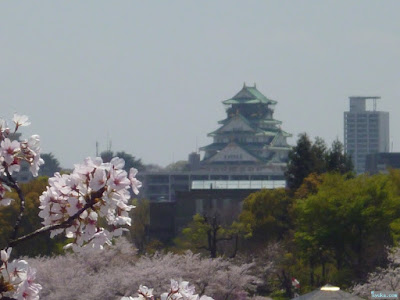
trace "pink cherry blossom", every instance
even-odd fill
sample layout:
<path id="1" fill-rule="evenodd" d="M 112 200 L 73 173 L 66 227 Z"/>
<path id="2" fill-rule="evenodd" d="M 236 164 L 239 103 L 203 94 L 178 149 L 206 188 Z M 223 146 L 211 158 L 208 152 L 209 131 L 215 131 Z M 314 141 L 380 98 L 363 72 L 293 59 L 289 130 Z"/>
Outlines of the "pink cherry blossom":
<path id="1" fill-rule="evenodd" d="M 127 178 L 127 174 L 126 171 L 122 170 L 118 170 L 117 172 L 116 170 L 111 172 L 110 173 L 110 179 L 108 180 L 108 184 L 111 189 L 118 191 L 122 189 L 124 189 L 130 185 L 131 183 L 130 179 Z"/>
<path id="2" fill-rule="evenodd" d="M 89 186 L 92 190 L 97 191 L 104 187 L 106 183 L 106 174 L 104 170 L 99 168 L 97 168 L 94 173 L 93 176 L 90 181 Z"/>
<path id="3" fill-rule="evenodd" d="M 34 282 L 35 278 L 36 270 L 29 267 L 28 263 L 24 260 L 13 260 L 12 262 L 8 262 L 11 252 L 12 248 L 8 248 L 7 250 L 1 250 L 1 260 L 3 263 L 0 268 L 0 275 L 5 282 L 14 286 L 14 290 L 6 292 L 2 296 L 12 297 L 18 300 L 39 300 L 39 293 L 42 288 L 41 285 Z"/>
<path id="4" fill-rule="evenodd" d="M 34 282 L 36 275 L 36 270 L 29 267 L 26 274 L 26 279 L 19 285 L 17 290 L 14 296 L 15 297 L 19 300 L 39 300 L 39 293 L 42 288 L 43 287 L 39 284 Z"/>
<path id="5" fill-rule="evenodd" d="M 6 120 L 0 118 L 0 133 L 7 128 L 7 125 Z"/>
<path id="6" fill-rule="evenodd" d="M 40 166 L 44 164 L 44 160 L 37 155 L 36 154 L 31 162 L 30 170 L 33 176 L 36 177 L 38 176 L 38 173 Z"/>
<path id="7" fill-rule="evenodd" d="M 31 124 L 28 120 L 28 117 L 25 115 L 14 114 L 13 119 L 13 121 L 16 125 L 16 129 L 21 126 L 27 126 Z"/>
<path id="8" fill-rule="evenodd" d="M 28 265 L 27 261 L 23 260 L 14 260 L 10 263 L 8 263 L 7 268 L 9 276 L 9 282 L 13 284 L 18 284 L 25 280 L 27 275 Z"/>
<path id="9" fill-rule="evenodd" d="M 122 170 L 123 169 L 125 165 L 125 161 L 121 158 L 117 157 L 115 157 L 111 159 L 110 163 L 113 167 L 113 168 Z"/>
<path id="10" fill-rule="evenodd" d="M 18 141 L 11 141 L 9 138 L 5 138 L 0 144 L 0 150 L 1 155 L 4 159 L 4 160 L 7 165 L 11 165 L 13 163 L 15 156 L 20 150 L 20 145 Z"/>
<path id="11" fill-rule="evenodd" d="M 171 279 L 171 288 L 170 292 L 161 294 L 161 300 L 198 300 L 200 299 L 198 294 L 195 294 L 195 287 L 189 285 L 189 282 L 185 281 L 181 281 L 179 282 L 173 279 Z M 210 300 L 214 300 L 212 298 L 208 297 Z M 208 298 L 204 298 L 202 299 L 206 299 Z"/>
<path id="12" fill-rule="evenodd" d="M 138 172 L 138 170 L 134 168 L 131 168 L 129 174 L 129 179 L 131 182 L 132 187 L 133 191 L 136 195 L 140 192 L 139 191 L 138 189 L 142 186 L 142 183 L 138 180 L 135 177 Z"/>
<path id="13" fill-rule="evenodd" d="M 12 249 L 13 248 L 9 247 L 6 252 L 6 250 L 1 250 L 1 261 L 4 263 L 6 263 L 10 257 L 10 256 Z"/>
<path id="14" fill-rule="evenodd" d="M 119 226 L 131 225 L 131 219 L 128 212 L 134 207 L 128 204 L 130 198 L 130 194 L 128 190 L 135 176 L 131 175 L 132 179 L 127 179 L 127 173 L 121 169 L 124 165 L 123 159 L 113 159 L 111 163 L 103 163 L 101 158 L 92 159 L 87 157 L 83 164 L 76 165 L 72 174 L 66 175 L 55 174 L 55 176 L 49 179 L 50 186 L 40 197 L 40 207 L 41 211 L 38 215 L 43 218 L 43 224 L 46 225 L 56 224 L 64 221 L 73 216 L 74 220 L 72 225 L 64 230 L 67 236 L 74 239 L 74 244 L 80 247 L 88 246 L 94 248 L 101 248 L 105 244 L 109 244 L 112 238 L 121 234 L 123 230 L 118 230 Z M 98 225 L 98 217 L 105 217 L 108 224 L 112 226 L 112 231 L 105 230 Z M 81 215 L 77 218 L 74 216 L 81 211 Z M 63 231 L 58 230 L 53 234 L 57 234 Z M 77 247 L 71 245 L 74 250 Z"/>

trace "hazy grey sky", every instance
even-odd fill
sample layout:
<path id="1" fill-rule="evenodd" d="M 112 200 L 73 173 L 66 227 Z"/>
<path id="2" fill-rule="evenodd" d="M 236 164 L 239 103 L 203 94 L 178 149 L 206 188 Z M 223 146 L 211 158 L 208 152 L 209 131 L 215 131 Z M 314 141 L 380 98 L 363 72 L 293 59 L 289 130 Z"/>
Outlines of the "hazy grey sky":
<path id="1" fill-rule="evenodd" d="M 337 137 L 343 141 L 343 112 L 348 109 L 348 95 L 381 95 L 378 109 L 390 112 L 391 137 L 395 151 L 400 151 L 400 1 L 347 1 L 232 1 L 50 1 L 0 1 L 0 116 L 10 119 L 15 111 L 29 115 L 32 125 L 23 132 L 40 134 L 44 152 L 53 152 L 64 167 L 70 167 L 87 156 L 95 156 L 95 142 L 99 141 L 101 150 L 105 149 L 108 136 L 112 142 L 112 150 L 123 150 L 141 158 L 146 163 L 166 164 L 183 159 L 198 146 L 204 146 L 212 141 L 206 134 L 217 129 L 217 121 L 226 118 L 222 101 L 231 97 L 242 88 L 244 81 L 251 86 L 255 81 L 262 94 L 278 101 L 274 117 L 283 121 L 282 128 L 293 134 L 292 145 L 300 132 L 307 132 L 311 137 L 320 136 L 330 143 Z"/>

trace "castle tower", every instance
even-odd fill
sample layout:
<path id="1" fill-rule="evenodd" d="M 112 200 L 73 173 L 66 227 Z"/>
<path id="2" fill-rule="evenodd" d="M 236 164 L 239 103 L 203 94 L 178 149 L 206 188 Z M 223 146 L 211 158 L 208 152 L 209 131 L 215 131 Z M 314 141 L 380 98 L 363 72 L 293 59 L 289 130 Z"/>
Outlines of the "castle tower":
<path id="1" fill-rule="evenodd" d="M 236 172 L 269 173 L 272 175 L 283 176 L 287 161 L 288 153 L 291 149 L 286 140 L 292 135 L 282 130 L 280 126 L 283 123 L 273 118 L 274 109 L 277 102 L 266 97 L 254 87 L 245 86 L 233 97 L 222 102 L 226 107 L 227 118 L 219 122 L 221 127 L 207 135 L 213 138 L 213 143 L 199 149 L 205 152 L 202 162 L 202 167 L 209 171 L 219 172 L 223 171 L 230 172 Z"/>

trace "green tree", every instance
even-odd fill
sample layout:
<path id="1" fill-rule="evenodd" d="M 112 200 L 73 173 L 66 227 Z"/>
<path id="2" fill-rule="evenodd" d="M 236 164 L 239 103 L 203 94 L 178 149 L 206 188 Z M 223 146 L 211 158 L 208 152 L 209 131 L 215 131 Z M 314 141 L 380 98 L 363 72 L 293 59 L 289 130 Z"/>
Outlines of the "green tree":
<path id="1" fill-rule="evenodd" d="M 228 240 L 233 240 L 235 233 L 231 228 L 222 225 L 218 213 L 213 213 L 211 214 L 202 216 L 197 214 L 193 217 L 193 221 L 185 228 L 182 231 L 181 236 L 175 239 L 175 243 L 178 247 L 192 250 L 196 252 L 202 250 L 208 251 L 210 258 L 216 258 L 218 253 L 218 246 L 220 242 Z M 237 251 L 235 248 L 233 252 Z"/>
<path id="2" fill-rule="evenodd" d="M 138 250 L 141 255 L 145 252 L 148 239 L 148 230 L 150 222 L 150 204 L 149 200 L 145 199 L 133 199 L 132 203 L 136 208 L 132 209 L 130 214 L 132 219 L 132 224 L 129 229 L 132 239 Z"/>
<path id="3" fill-rule="evenodd" d="M 170 171 L 186 171 L 190 170 L 189 164 L 188 161 L 184 160 L 181 160 L 170 164 L 165 167 L 165 170 Z"/>
<path id="4" fill-rule="evenodd" d="M 330 149 L 328 149 L 323 139 L 317 137 L 313 144 L 307 135 L 306 133 L 300 134 L 296 146 L 289 152 L 288 159 L 287 170 L 285 174 L 288 186 L 294 193 L 302 184 L 304 179 L 308 177 L 311 173 L 320 174 L 327 172 L 337 172 L 341 174 L 345 174 L 353 171 L 353 167 L 351 157 L 346 155 L 343 150 L 343 146 L 341 142 L 337 140 L 334 141 Z"/>
<path id="5" fill-rule="evenodd" d="M 25 196 L 25 212 L 18 232 L 18 236 L 22 236 L 42 227 L 42 219 L 38 216 L 40 203 L 39 201 L 39 197 L 46 188 L 48 179 L 47 177 L 38 177 L 25 184 L 20 184 L 20 188 Z M 13 250 L 13 254 L 19 256 L 27 255 L 25 256 L 49 255 L 63 252 L 62 247 L 65 240 L 61 235 L 51 239 L 48 234 L 44 234 L 36 237 L 36 238 L 19 243 Z M 7 197 L 14 199 L 12 205 L 4 207 L 0 207 L 0 249 L 3 249 L 11 235 L 13 231 L 13 226 L 9 224 L 15 224 L 15 221 L 19 212 L 19 199 L 16 192 L 7 193 Z"/>
<path id="6" fill-rule="evenodd" d="M 311 173 L 311 174 L 306 177 L 301 185 L 296 191 L 294 195 L 295 198 L 298 199 L 305 198 L 312 194 L 314 194 L 318 192 L 319 187 L 322 182 L 323 178 L 322 174 Z"/>
<path id="7" fill-rule="evenodd" d="M 239 217 L 240 223 L 242 223 L 244 228 L 248 230 L 247 237 L 251 237 L 253 241 L 262 243 L 269 242 L 273 240 L 282 240 L 285 234 L 292 226 L 292 221 L 290 215 L 290 211 L 293 201 L 284 188 L 268 190 L 266 189 L 250 194 L 244 201 L 242 211 Z"/>
<path id="8" fill-rule="evenodd" d="M 336 172 L 341 174 L 345 174 L 353 171 L 353 164 L 351 158 L 352 157 L 347 155 L 344 153 L 343 144 L 338 140 L 334 140 L 331 147 L 328 151 L 326 155 L 326 163 L 327 171 L 330 172 Z"/>
<path id="9" fill-rule="evenodd" d="M 313 272 L 319 264 L 322 268 L 322 277 L 327 276 L 324 274 L 326 262 L 330 261 L 334 263 L 337 271 L 337 284 L 347 284 L 354 278 L 363 279 L 367 273 L 377 266 L 385 263 L 386 247 L 395 244 L 395 237 L 399 235 L 400 213 L 399 197 L 395 186 L 388 175 L 379 175 L 371 177 L 361 176 L 349 179 L 339 174 L 325 174 L 316 194 L 310 194 L 307 198 L 298 200 L 296 207 L 296 228 L 295 239 L 301 254 L 309 263 L 311 272 L 310 277 L 310 283 L 313 284 Z"/>
<path id="10" fill-rule="evenodd" d="M 38 171 L 39 176 L 45 176 L 50 177 L 54 176 L 54 173 L 62 171 L 61 170 L 60 164 L 58 160 L 52 153 L 42 153 L 41 156 L 45 163 L 40 167 L 39 172 Z"/>
<path id="11" fill-rule="evenodd" d="M 315 143 L 313 144 L 306 133 L 304 133 L 299 135 L 297 143 L 289 153 L 288 158 L 289 158 L 285 175 L 288 187 L 294 191 L 299 187 L 307 176 L 312 173 L 317 173 L 319 174 L 325 172 L 326 168 L 325 160 L 326 150 L 326 146 L 322 139 L 317 138 Z"/>
<path id="12" fill-rule="evenodd" d="M 316 137 L 314 142 L 312 145 L 311 149 L 313 166 L 312 167 L 312 172 L 319 174 L 325 173 L 327 170 L 327 159 L 326 161 L 328 151 L 329 151 L 325 142 L 322 138 L 318 137 Z"/>

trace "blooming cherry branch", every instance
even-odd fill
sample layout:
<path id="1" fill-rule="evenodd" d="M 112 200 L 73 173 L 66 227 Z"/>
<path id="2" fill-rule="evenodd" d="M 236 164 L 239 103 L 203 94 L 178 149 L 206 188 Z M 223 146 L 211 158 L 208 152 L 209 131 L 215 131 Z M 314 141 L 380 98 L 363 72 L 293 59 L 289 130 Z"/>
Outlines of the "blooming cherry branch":
<path id="1" fill-rule="evenodd" d="M 49 186 L 40 198 L 40 211 L 39 215 L 43 220 L 43 227 L 27 235 L 16 238 L 25 207 L 25 199 L 17 182 L 12 175 L 20 171 L 22 161 L 28 162 L 33 176 L 37 176 L 39 168 L 44 162 L 40 157 L 40 139 L 38 135 L 33 135 L 27 140 L 20 141 L 11 139 L 19 128 L 30 124 L 27 116 L 14 114 L 13 121 L 15 127 L 13 132 L 7 126 L 6 121 L 0 119 L 0 206 L 9 206 L 15 199 L 5 198 L 6 192 L 13 189 L 17 192 L 19 199 L 20 212 L 15 225 L 7 247 L 1 251 L 0 278 L 0 295 L 2 300 L 11 297 L 23 300 L 27 299 L 34 300 L 39 299 L 40 284 L 34 284 L 35 272 L 24 260 L 15 260 L 11 263 L 7 262 L 11 253 L 12 246 L 45 232 L 50 232 L 52 237 L 64 231 L 66 236 L 74 241 L 66 246 L 78 250 L 82 247 L 103 248 L 103 244 L 110 244 L 113 237 L 121 235 L 124 230 L 123 225 L 131 225 L 131 220 L 128 213 L 134 206 L 128 204 L 130 197 L 129 186 L 136 195 L 141 184 L 135 177 L 137 170 L 132 168 L 128 176 L 127 172 L 123 170 L 125 160 L 117 158 L 112 159 L 110 163 L 103 163 L 101 158 L 92 159 L 88 158 L 81 164 L 76 165 L 72 175 L 61 175 L 57 173 L 49 181 Z M 107 230 L 98 225 L 98 218 L 104 217 L 111 229 Z"/>
<path id="2" fill-rule="evenodd" d="M 169 292 L 161 294 L 160 297 L 161 300 L 213 300 L 213 298 L 204 295 L 200 297 L 198 294 L 195 294 L 195 287 L 189 285 L 189 282 L 185 281 L 177 281 L 173 279 L 171 281 L 171 288 Z M 140 285 L 138 292 L 138 297 L 123 297 L 119 300 L 154 300 L 153 289 L 149 289 L 148 287 Z"/>
<path id="3" fill-rule="evenodd" d="M 12 140 L 19 128 L 30 124 L 27 116 L 15 114 L 12 121 L 15 127 L 12 132 L 4 120 L 0 119 L 0 206 L 8 206 L 15 200 L 5 197 L 7 191 L 15 190 L 18 194 L 20 211 L 7 247 L 0 251 L 1 256 L 0 267 L 0 300 L 38 300 L 42 286 L 35 282 L 36 269 L 31 268 L 25 260 L 17 260 L 9 261 L 12 247 L 23 241 L 30 239 L 42 233 L 49 232 L 51 237 L 64 233 L 72 242 L 64 247 L 79 251 L 83 248 L 94 249 L 103 249 L 105 244 L 111 244 L 112 238 L 119 236 L 126 230 L 123 226 L 132 224 L 128 213 L 134 206 L 128 204 L 131 197 L 130 188 L 134 194 L 138 194 L 141 182 L 136 179 L 137 169 L 131 168 L 128 174 L 124 169 L 124 159 L 114 158 L 108 163 L 104 163 L 101 158 L 86 158 L 82 164 L 77 164 L 71 174 L 62 174 L 57 173 L 48 181 L 49 185 L 40 197 L 39 215 L 43 220 L 43 227 L 28 234 L 17 238 L 19 226 L 24 213 L 25 205 L 24 196 L 13 174 L 19 172 L 23 161 L 29 164 L 32 175 L 37 177 L 40 166 L 45 162 L 40 157 L 40 139 L 39 135 L 32 135 L 27 141 Z M 167 293 L 161 294 L 161 300 L 214 300 L 206 296 L 199 297 L 195 292 L 194 286 L 190 286 L 188 282 L 171 280 L 171 290 Z M 120 300 L 155 300 L 153 290 L 141 285 L 138 292 L 138 297 L 124 297 Z M 108 226 L 107 230 L 99 225 L 100 219 L 104 219 Z"/>
<path id="4" fill-rule="evenodd" d="M 134 206 L 128 204 L 130 197 L 129 187 L 133 187 L 134 193 L 142 184 L 133 177 L 129 178 L 127 172 L 123 170 L 125 160 L 118 158 L 113 158 L 110 163 L 103 163 L 101 158 L 92 159 L 88 157 L 83 164 L 75 165 L 74 171 L 68 175 L 57 174 L 48 180 L 50 185 L 40 198 L 40 211 L 39 215 L 43 220 L 43 225 L 48 226 L 65 224 L 51 229 L 51 237 L 64 232 L 66 237 L 74 240 L 66 246 L 78 251 L 80 246 L 88 246 L 102 249 L 104 244 L 110 244 L 113 237 L 121 235 L 124 230 L 123 225 L 131 225 L 131 219 L 128 213 Z M 111 230 L 98 226 L 98 217 L 104 217 Z M 130 173 L 136 173 L 136 169 L 132 169 Z"/>

